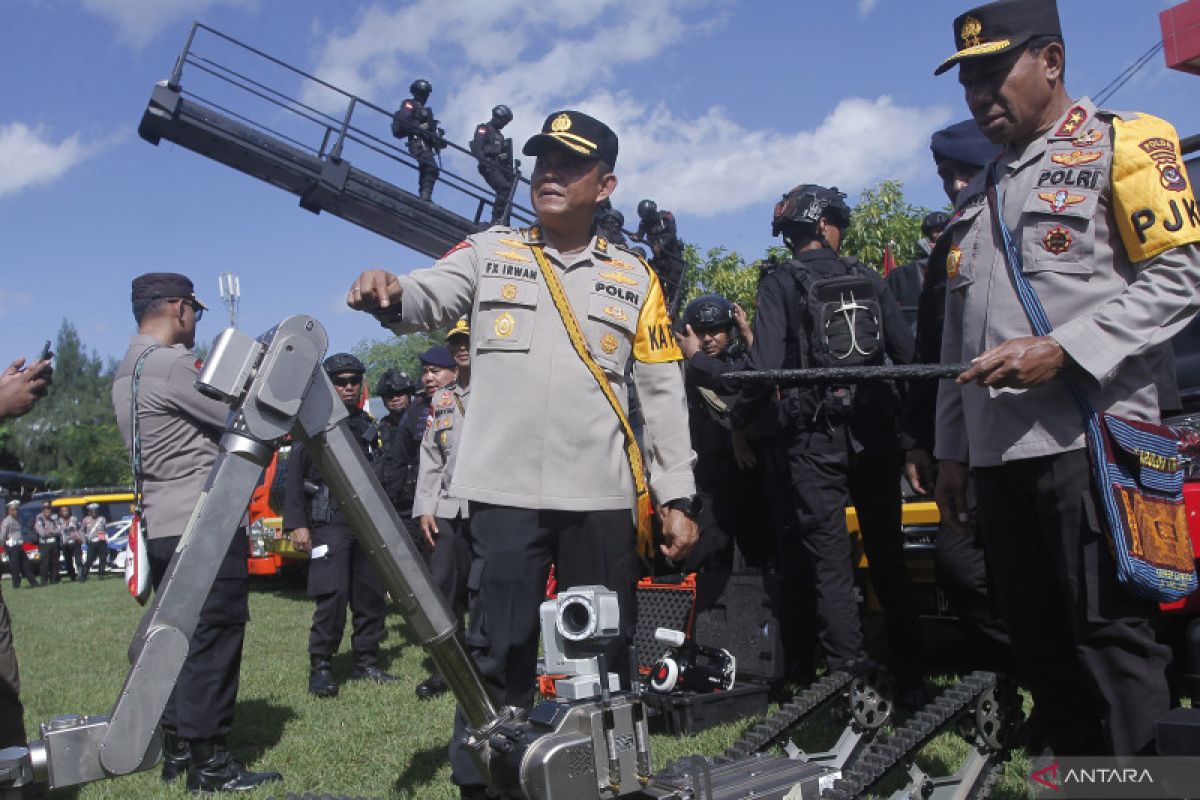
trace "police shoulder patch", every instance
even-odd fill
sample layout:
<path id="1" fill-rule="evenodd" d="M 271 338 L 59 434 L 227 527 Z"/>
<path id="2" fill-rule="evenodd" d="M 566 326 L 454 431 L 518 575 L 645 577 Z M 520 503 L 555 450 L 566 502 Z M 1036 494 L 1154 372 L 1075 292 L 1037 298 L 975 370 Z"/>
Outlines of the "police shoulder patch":
<path id="1" fill-rule="evenodd" d="M 642 363 L 662 363 L 682 360 L 683 356 L 671 329 L 671 323 L 661 285 L 653 271 L 646 267 L 650 285 L 640 311 L 633 348 L 633 357 Z"/>
<path id="2" fill-rule="evenodd" d="M 1130 261 L 1137 263 L 1156 256 L 1169 249 L 1200 241 L 1200 216 L 1194 191 L 1183 168 L 1178 139 L 1174 129 L 1167 121 L 1148 115 L 1139 115 L 1129 120 L 1114 117 L 1112 185 L 1114 215 Z"/>

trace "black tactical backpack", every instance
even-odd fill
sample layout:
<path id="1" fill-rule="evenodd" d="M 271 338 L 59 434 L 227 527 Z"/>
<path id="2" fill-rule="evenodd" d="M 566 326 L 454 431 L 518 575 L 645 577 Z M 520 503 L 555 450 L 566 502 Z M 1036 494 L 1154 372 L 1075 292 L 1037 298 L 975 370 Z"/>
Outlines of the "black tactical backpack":
<path id="1" fill-rule="evenodd" d="M 819 275 L 794 262 L 789 271 L 796 283 L 797 291 L 799 352 L 802 367 L 824 367 L 878 365 L 884 362 L 884 339 L 881 307 L 876 284 L 858 263 L 840 259 L 846 270 L 845 275 Z"/>
<path id="2" fill-rule="evenodd" d="M 866 272 L 866 268 L 854 259 L 840 258 L 839 262 L 845 267 L 845 274 L 819 274 L 809 270 L 803 262 L 793 261 L 785 269 L 795 284 L 795 303 L 791 306 L 797 313 L 792 319 L 797 339 L 797 350 L 801 368 L 850 367 L 884 364 L 885 354 L 883 318 L 877 285 Z M 831 415 L 841 417 L 850 414 L 854 403 L 855 385 L 818 386 L 816 403 Z M 793 419 L 812 416 L 818 410 L 798 396 L 785 405 L 795 406 L 790 413 Z"/>

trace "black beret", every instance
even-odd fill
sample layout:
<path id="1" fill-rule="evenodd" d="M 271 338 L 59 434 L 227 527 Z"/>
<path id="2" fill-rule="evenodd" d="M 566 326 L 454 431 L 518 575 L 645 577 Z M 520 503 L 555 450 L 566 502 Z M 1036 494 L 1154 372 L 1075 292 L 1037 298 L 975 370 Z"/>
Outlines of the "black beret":
<path id="1" fill-rule="evenodd" d="M 331 376 L 344 373 L 365 374 L 365 368 L 362 362 L 355 356 L 349 353 L 336 353 L 326 358 L 323 363 L 324 370 Z"/>
<path id="2" fill-rule="evenodd" d="M 574 110 L 565 110 L 550 114 L 545 121 L 541 133 L 530 138 L 523 147 L 523 154 L 529 156 L 538 156 L 550 148 L 557 148 L 586 159 L 602 160 L 610 166 L 615 167 L 618 151 L 618 137 L 609 127 L 595 118 Z"/>
<path id="3" fill-rule="evenodd" d="M 954 19 L 953 30 L 956 52 L 944 61 L 935 71 L 939 76 L 964 60 L 992 57 L 1009 52 L 1040 36 L 1062 36 L 1061 26 L 1055 0 L 998 0 L 972 9 Z"/>
<path id="4" fill-rule="evenodd" d="M 423 365 L 426 364 L 447 369 L 455 368 L 456 364 L 448 349 L 442 345 L 436 345 L 430 347 L 419 356 L 419 360 Z"/>
<path id="5" fill-rule="evenodd" d="M 197 304 L 202 309 L 208 308 L 196 297 L 192 281 L 184 275 L 176 273 L 146 273 L 135 278 L 132 282 L 132 299 L 134 303 L 140 301 L 169 298 L 186 298 Z"/>
<path id="6" fill-rule="evenodd" d="M 983 134 L 973 120 L 964 120 L 936 132 L 932 135 L 930 147 L 936 162 L 951 160 L 982 169 L 1000 150 L 999 146 L 990 142 Z"/>

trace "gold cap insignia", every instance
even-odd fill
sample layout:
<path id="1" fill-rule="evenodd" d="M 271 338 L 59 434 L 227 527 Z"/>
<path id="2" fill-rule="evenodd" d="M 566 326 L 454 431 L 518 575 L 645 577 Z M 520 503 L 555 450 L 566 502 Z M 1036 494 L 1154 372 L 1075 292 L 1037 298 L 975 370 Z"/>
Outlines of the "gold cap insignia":
<path id="1" fill-rule="evenodd" d="M 960 36 L 962 43 L 962 48 L 976 47 L 981 44 L 980 37 L 982 33 L 983 29 L 982 23 L 975 17 L 968 16 L 963 21 L 960 32 Z"/>
<path id="2" fill-rule="evenodd" d="M 551 122 L 551 132 L 560 133 L 570 130 L 572 122 L 568 114 L 562 113 Z"/>
<path id="3" fill-rule="evenodd" d="M 500 290 L 500 295 L 503 300 L 508 301 L 512 301 L 517 298 L 518 292 L 516 285 L 511 283 L 505 283 Z"/>
<path id="4" fill-rule="evenodd" d="M 609 354 L 613 353 L 618 348 L 618 341 L 616 336 L 610 333 L 603 336 L 600 341 L 600 346 L 604 353 Z"/>
<path id="5" fill-rule="evenodd" d="M 502 339 L 511 337 L 515 331 L 515 320 L 510 313 L 506 312 L 495 318 L 493 329 L 495 336 Z"/>

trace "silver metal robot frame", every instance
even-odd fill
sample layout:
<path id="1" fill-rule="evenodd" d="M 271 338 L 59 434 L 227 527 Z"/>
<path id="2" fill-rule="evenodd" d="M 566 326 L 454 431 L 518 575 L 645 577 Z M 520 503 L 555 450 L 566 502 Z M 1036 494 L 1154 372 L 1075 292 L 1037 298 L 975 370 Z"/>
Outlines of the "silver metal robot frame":
<path id="1" fill-rule="evenodd" d="M 637 695 L 611 691 L 607 681 L 579 676 L 595 690 L 577 693 L 579 699 L 546 701 L 529 711 L 497 707 L 462 645 L 457 624 L 347 424 L 347 412 L 321 365 L 329 340 L 318 321 L 303 315 L 289 317 L 256 340 L 231 328 L 221 334 L 196 384 L 198 390 L 231 406 L 220 451 L 155 599 L 140 623 L 129 649 L 131 665 L 118 699 L 108 716 L 61 716 L 41 725 L 41 738 L 28 747 L 0 750 L 0 794 L 37 782 L 55 789 L 149 769 L 161 759 L 159 720 L 182 667 L 199 614 L 224 555 L 241 522 L 259 476 L 287 435 L 304 444 L 379 572 L 385 586 L 456 697 L 470 729 L 464 741 L 496 795 L 541 800 L 635 797 L 669 799 L 814 797 L 831 770 L 785 759 L 757 758 L 720 768 L 705 778 L 707 792 L 699 789 L 700 776 L 654 779 L 645 709 Z M 575 620 L 582 630 L 602 619 Z M 601 658 L 596 672 L 608 672 Z M 584 586 L 575 593 L 602 589 Z"/>

